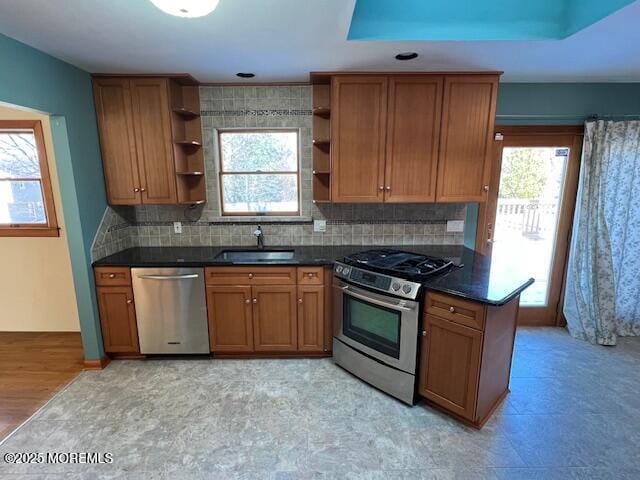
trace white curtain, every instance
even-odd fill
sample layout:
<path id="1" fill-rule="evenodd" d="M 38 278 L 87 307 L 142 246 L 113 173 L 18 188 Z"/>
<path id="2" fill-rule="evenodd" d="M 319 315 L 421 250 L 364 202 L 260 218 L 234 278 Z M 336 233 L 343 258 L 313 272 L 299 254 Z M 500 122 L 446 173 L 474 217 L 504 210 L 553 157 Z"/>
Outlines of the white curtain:
<path id="1" fill-rule="evenodd" d="M 564 311 L 570 333 L 575 337 L 604 345 L 615 345 L 617 336 L 640 335 L 640 121 L 600 121 L 586 122 L 578 193 L 568 267 Z"/>

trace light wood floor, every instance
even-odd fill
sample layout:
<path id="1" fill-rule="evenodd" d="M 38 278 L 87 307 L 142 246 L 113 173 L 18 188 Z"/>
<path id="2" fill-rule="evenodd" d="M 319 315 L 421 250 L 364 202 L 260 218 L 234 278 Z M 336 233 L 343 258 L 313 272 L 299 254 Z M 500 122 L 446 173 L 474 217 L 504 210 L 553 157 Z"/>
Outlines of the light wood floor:
<path id="1" fill-rule="evenodd" d="M 36 411 L 59 390 L 75 378 L 83 368 L 83 351 L 79 332 L 0 332 L 0 440 L 9 434 Z"/>

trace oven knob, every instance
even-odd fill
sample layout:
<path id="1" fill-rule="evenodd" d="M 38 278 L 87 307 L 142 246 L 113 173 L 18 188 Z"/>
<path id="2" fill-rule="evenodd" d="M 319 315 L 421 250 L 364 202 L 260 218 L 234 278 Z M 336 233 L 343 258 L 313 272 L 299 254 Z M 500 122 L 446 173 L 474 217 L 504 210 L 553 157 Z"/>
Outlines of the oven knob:
<path id="1" fill-rule="evenodd" d="M 395 292 L 396 291 L 400 290 L 401 286 L 399 283 L 395 282 L 392 284 L 392 288 Z"/>
<path id="2" fill-rule="evenodd" d="M 403 285 L 402 289 L 405 294 L 409 294 L 411 292 L 412 288 L 412 286 L 408 284 L 404 284 L 406 285 Z"/>
<path id="3" fill-rule="evenodd" d="M 337 273 L 341 273 L 343 269 L 344 268 L 340 265 L 337 265 L 336 268 Z"/>

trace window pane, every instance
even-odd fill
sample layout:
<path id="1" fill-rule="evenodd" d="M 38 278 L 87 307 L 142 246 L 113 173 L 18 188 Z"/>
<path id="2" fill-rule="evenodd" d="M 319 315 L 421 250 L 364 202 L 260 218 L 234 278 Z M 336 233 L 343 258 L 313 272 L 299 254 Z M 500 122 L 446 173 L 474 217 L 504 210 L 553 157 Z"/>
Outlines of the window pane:
<path id="1" fill-rule="evenodd" d="M 17 132 L 0 132 L 0 178 L 40 178 L 40 169 L 36 146 L 36 142 L 34 134 L 30 132 Z"/>
<path id="2" fill-rule="evenodd" d="M 274 212 L 298 212 L 297 174 L 259 175 L 223 175 L 222 179 L 224 212 L 255 212 L 259 213 Z"/>
<path id="3" fill-rule="evenodd" d="M 46 223 L 45 211 L 40 180 L 39 181 L 0 181 L 0 224 L 42 224 Z"/>
<path id="4" fill-rule="evenodd" d="M 234 172 L 279 171 L 296 172 L 298 168 L 298 149 L 297 132 L 284 131 L 280 132 L 220 132 L 222 170 L 226 172 Z"/>
<path id="5" fill-rule="evenodd" d="M 520 298 L 520 305 L 528 307 L 547 307 L 557 233 L 559 216 L 564 188 L 566 170 L 570 151 L 565 147 L 557 147 L 507 147 L 503 148 L 502 166 L 492 251 L 492 255 L 497 265 L 517 264 L 530 272 L 535 279 L 535 283 L 524 291 Z"/>

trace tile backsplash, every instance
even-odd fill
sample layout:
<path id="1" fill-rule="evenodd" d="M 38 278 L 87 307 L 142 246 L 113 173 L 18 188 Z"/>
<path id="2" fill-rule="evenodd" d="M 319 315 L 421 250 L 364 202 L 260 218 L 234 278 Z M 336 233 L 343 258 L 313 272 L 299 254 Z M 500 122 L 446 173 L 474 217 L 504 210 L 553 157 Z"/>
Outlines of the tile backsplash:
<path id="1" fill-rule="evenodd" d="M 247 246 L 256 244 L 253 232 L 258 224 L 262 224 L 266 245 L 368 245 L 463 244 L 463 233 L 446 233 L 446 220 L 465 220 L 467 204 L 313 204 L 312 199 L 312 137 L 311 86 L 275 86 L 227 87 L 207 86 L 200 89 L 205 164 L 207 179 L 207 203 L 194 208 L 182 206 L 158 206 L 108 207 L 94 241 L 92 256 L 95 260 L 132 246 L 210 246 L 222 245 Z M 299 128 L 301 147 L 301 216 L 276 220 L 265 216 L 250 222 L 220 216 L 217 161 L 216 128 L 261 127 Z M 327 219 L 327 232 L 314 232 L 312 219 Z M 182 222 L 182 234 L 174 233 L 173 222 Z"/>

